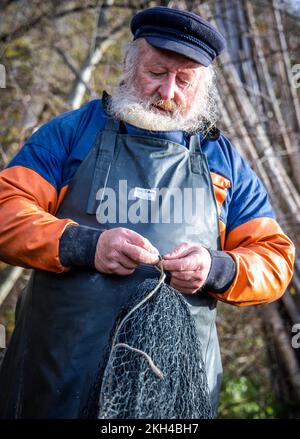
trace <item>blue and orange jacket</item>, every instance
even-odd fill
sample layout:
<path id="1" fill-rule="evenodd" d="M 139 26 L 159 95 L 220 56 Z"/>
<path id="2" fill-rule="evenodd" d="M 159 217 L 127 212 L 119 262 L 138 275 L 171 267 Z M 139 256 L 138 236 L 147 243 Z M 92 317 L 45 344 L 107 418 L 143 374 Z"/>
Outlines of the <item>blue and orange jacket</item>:
<path id="1" fill-rule="evenodd" d="M 59 273 L 69 270 L 69 267 L 63 267 L 59 257 L 59 241 L 66 227 L 75 222 L 70 219 L 57 219 L 55 215 L 65 195 L 72 177 L 94 143 L 97 133 L 103 129 L 106 117 L 101 100 L 95 99 L 77 110 L 67 112 L 51 120 L 36 131 L 23 146 L 19 152 L 0 174 L 0 259 L 10 264 L 46 270 Z M 239 306 L 270 302 L 279 298 L 284 292 L 291 278 L 294 260 L 294 246 L 277 223 L 265 189 L 257 176 L 224 135 L 220 135 L 216 140 L 208 140 L 203 143 L 203 152 L 206 153 L 218 207 L 222 247 L 236 262 L 236 275 L 229 289 L 221 294 L 211 293 L 217 299 Z M 181 132 L 166 133 L 171 140 L 184 144 L 184 138 Z M 135 128 L 128 125 L 128 130 Z"/>

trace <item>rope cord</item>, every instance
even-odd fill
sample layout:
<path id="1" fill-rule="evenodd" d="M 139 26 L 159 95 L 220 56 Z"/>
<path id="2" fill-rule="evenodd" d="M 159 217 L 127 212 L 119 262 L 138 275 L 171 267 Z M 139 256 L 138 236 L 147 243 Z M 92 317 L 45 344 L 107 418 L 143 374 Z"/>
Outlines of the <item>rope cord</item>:
<path id="1" fill-rule="evenodd" d="M 155 288 L 150 291 L 142 300 L 129 311 L 121 321 L 116 330 L 112 340 L 112 345 L 107 364 L 109 365 L 111 361 L 112 356 L 115 349 L 120 347 L 124 347 L 140 354 L 144 356 L 148 362 L 151 369 L 160 379 L 164 378 L 162 371 L 155 365 L 151 357 L 145 352 L 139 349 L 132 347 L 125 343 L 119 343 L 115 344 L 115 341 L 121 329 L 126 321 L 130 316 L 133 313 L 152 297 L 159 289 L 164 282 L 166 277 L 163 267 L 163 259 L 161 255 L 158 255 L 159 259 L 158 266 L 154 266 L 160 273 L 160 277 L 158 283 Z"/>
<path id="2" fill-rule="evenodd" d="M 124 324 L 126 320 L 130 317 L 130 315 L 134 312 L 139 308 L 156 293 L 164 282 L 166 277 L 163 268 L 163 259 L 161 255 L 159 255 L 159 259 L 158 268 L 156 265 L 155 267 L 160 273 L 160 277 L 157 286 L 146 295 L 145 298 L 132 308 L 122 320 L 117 328 L 113 338 L 111 351 L 109 356 L 108 363 L 109 365 L 114 349 L 121 347 L 125 347 L 130 349 L 143 355 L 147 360 L 153 372 L 161 379 L 163 379 L 163 374 L 157 366 L 156 367 L 151 357 L 147 353 L 136 348 L 134 348 L 126 344 L 122 343 L 115 344 L 115 341 L 118 335 L 120 330 Z"/>

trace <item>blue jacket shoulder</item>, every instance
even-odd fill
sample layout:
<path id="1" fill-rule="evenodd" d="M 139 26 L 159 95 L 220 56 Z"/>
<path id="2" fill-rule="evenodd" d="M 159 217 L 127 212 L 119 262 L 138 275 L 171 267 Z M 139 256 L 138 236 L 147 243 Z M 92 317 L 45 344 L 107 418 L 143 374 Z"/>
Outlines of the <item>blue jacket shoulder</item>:
<path id="1" fill-rule="evenodd" d="M 8 167 L 20 165 L 32 169 L 38 173 L 50 183 L 59 191 L 61 187 L 68 183 L 74 173 L 79 162 L 83 160 L 89 149 L 92 145 L 97 134 L 103 128 L 105 121 L 105 117 L 101 100 L 97 99 L 89 102 L 78 109 L 66 112 L 52 119 L 37 129 L 25 143 L 21 149 L 7 166 Z"/>
<path id="2" fill-rule="evenodd" d="M 270 217 L 274 218 L 275 214 L 269 201 L 268 195 L 260 179 L 251 167 L 246 158 L 236 149 L 225 135 L 221 134 L 218 139 L 205 141 L 203 150 L 207 155 L 210 171 L 214 172 L 224 177 L 229 180 L 231 186 L 228 190 L 228 193 L 221 214 L 227 225 L 227 234 L 236 227 L 252 219 L 260 217 Z"/>

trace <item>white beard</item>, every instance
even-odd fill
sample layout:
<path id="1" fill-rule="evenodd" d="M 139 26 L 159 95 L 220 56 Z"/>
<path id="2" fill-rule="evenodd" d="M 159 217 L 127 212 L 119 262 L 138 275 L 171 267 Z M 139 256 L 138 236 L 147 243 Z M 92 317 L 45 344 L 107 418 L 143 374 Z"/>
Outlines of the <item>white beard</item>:
<path id="1" fill-rule="evenodd" d="M 182 115 L 180 108 L 177 107 L 174 112 L 163 114 L 153 108 L 152 104 L 158 99 L 158 96 L 153 96 L 149 98 L 145 98 L 139 99 L 137 96 L 133 86 L 129 86 L 122 84 L 116 90 L 111 100 L 110 109 L 110 113 L 115 117 L 121 120 L 129 123 L 137 127 L 153 131 L 174 131 L 179 130 L 189 132 L 200 130 L 207 125 L 206 111 L 205 110 L 208 98 L 202 99 L 201 103 L 201 97 L 196 94 L 193 105 L 186 115 Z M 202 107 L 205 111 L 200 111 Z"/>

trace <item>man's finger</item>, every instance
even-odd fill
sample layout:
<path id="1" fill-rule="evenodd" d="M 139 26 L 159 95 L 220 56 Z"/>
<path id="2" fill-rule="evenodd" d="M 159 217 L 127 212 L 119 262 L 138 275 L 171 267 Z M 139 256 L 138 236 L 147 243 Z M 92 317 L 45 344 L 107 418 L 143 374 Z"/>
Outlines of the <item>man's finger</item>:
<path id="1" fill-rule="evenodd" d="M 187 282 L 185 281 L 181 281 L 177 279 L 173 279 L 173 276 L 171 279 L 171 283 L 174 285 L 176 285 L 176 288 L 194 289 L 199 288 L 199 281 L 194 280 L 192 281 Z"/>
<path id="2" fill-rule="evenodd" d="M 164 259 L 175 259 L 180 258 L 186 256 L 194 250 L 194 247 L 187 243 L 182 243 L 176 247 L 163 256 Z"/>
<path id="3" fill-rule="evenodd" d="M 163 264 L 164 270 L 172 271 L 193 271 L 199 269 L 200 262 L 198 257 L 194 255 L 193 256 L 189 256 L 183 257 L 179 259 L 175 259 L 165 260 L 164 258 Z"/>
<path id="4" fill-rule="evenodd" d="M 188 288 L 185 286 L 180 286 L 179 284 L 171 282 L 170 285 L 171 286 L 180 292 L 184 294 L 191 295 L 196 293 L 198 289 L 197 287 L 193 288 L 194 287 Z"/>
<path id="5" fill-rule="evenodd" d="M 157 264 L 159 261 L 158 253 L 156 254 L 151 253 L 148 251 L 140 247 L 139 247 L 128 242 L 123 245 L 122 249 L 123 253 L 131 259 L 139 263 L 152 264 Z"/>
<path id="6" fill-rule="evenodd" d="M 135 270 L 135 268 L 129 269 L 120 264 L 115 268 L 113 272 L 113 274 L 123 275 L 123 276 L 132 274 Z"/>
<path id="7" fill-rule="evenodd" d="M 118 256 L 118 260 L 119 264 L 128 269 L 135 269 L 139 265 L 138 262 L 134 261 L 134 260 L 123 253 L 119 253 Z"/>
<path id="8" fill-rule="evenodd" d="M 154 247 L 148 239 L 143 237 L 143 236 L 132 230 L 128 229 L 128 240 L 130 243 L 143 248 L 151 253 L 155 254 L 159 254 L 158 250 Z"/>
<path id="9" fill-rule="evenodd" d="M 172 271 L 172 278 L 175 279 L 182 281 L 194 281 L 194 280 L 198 281 L 202 279 L 201 272 L 200 270 L 190 270 L 188 271 Z"/>

